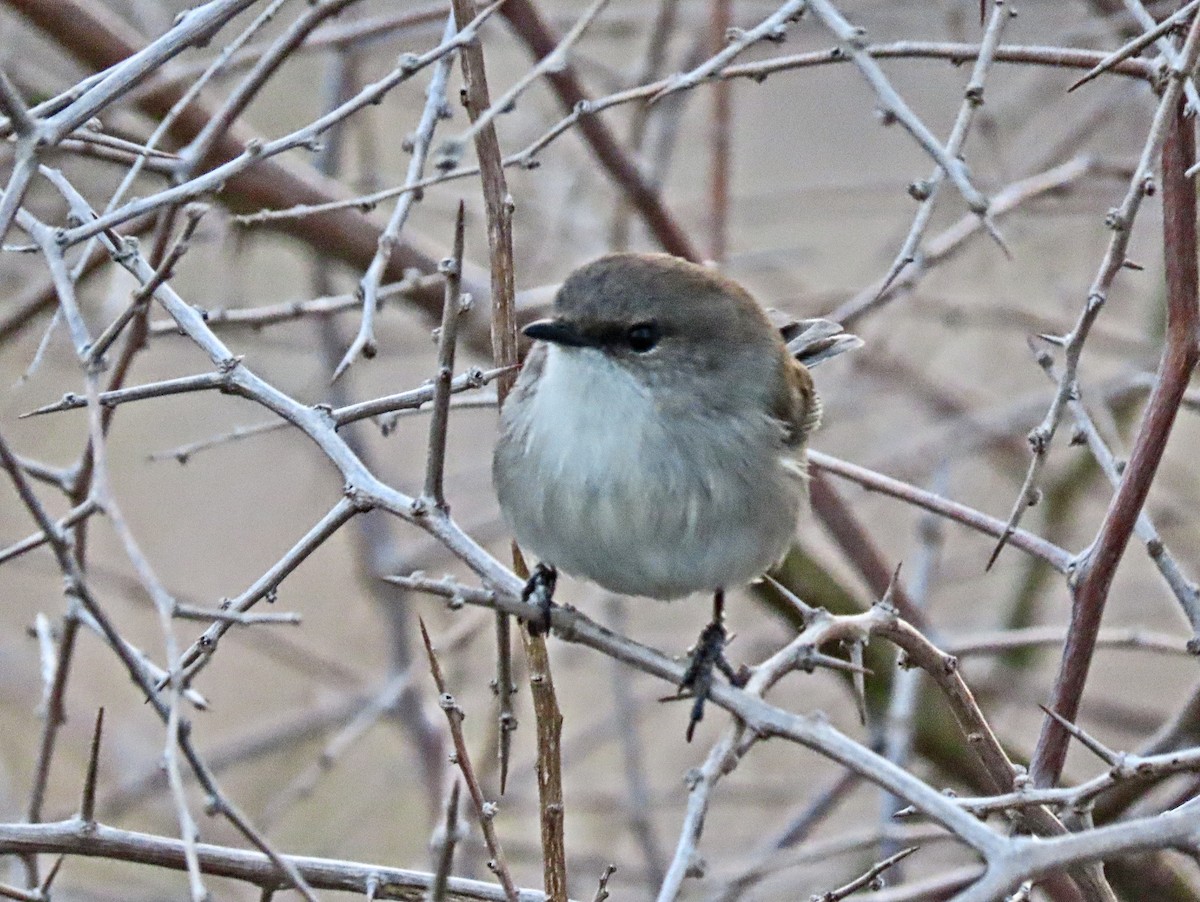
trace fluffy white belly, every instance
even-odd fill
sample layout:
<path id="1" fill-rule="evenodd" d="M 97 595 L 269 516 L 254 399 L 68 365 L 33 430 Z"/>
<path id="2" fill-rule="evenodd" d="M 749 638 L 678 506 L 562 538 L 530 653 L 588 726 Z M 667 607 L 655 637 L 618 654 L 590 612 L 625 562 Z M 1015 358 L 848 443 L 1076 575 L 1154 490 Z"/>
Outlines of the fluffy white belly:
<path id="1" fill-rule="evenodd" d="M 497 448 L 496 481 L 501 503 L 519 542 L 545 562 L 623 594 L 668 598 L 740 585 L 761 574 L 779 559 L 792 535 L 803 493 L 802 470 L 783 443 L 779 425 L 761 414 L 714 419 L 706 410 L 677 411 L 666 420 L 643 385 L 596 350 L 550 348 L 536 391 L 515 393 L 505 408 L 502 439 Z"/>

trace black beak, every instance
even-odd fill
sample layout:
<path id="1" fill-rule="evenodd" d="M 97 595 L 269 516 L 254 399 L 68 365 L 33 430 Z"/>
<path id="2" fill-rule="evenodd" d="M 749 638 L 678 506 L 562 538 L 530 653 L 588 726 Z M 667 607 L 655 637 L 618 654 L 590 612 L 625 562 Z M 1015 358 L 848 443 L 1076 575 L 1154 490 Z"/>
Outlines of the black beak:
<path id="1" fill-rule="evenodd" d="M 592 346 L 596 343 L 588 339 L 576 325 L 564 320 L 551 318 L 536 321 L 528 325 L 523 329 L 523 333 L 530 338 L 570 347 L 585 347 Z"/>

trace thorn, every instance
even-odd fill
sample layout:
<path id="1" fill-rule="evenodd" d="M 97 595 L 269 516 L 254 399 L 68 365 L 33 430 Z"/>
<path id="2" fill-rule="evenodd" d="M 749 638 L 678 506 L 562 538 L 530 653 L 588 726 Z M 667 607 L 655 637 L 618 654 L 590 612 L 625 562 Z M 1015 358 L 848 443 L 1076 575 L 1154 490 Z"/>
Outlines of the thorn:
<path id="1" fill-rule="evenodd" d="M 849 647 L 851 663 L 858 669 L 852 676 L 856 704 L 860 722 L 864 727 L 867 723 L 867 711 L 865 693 L 865 681 L 863 661 L 864 647 L 864 641 L 854 641 Z"/>
<path id="2" fill-rule="evenodd" d="M 915 258 L 911 257 L 907 257 L 902 259 L 896 259 L 882 281 L 879 288 L 874 294 L 873 301 L 877 301 L 884 296 L 900 276 L 911 264 L 915 262 Z"/>
<path id="3" fill-rule="evenodd" d="M 439 695 L 443 695 L 446 693 L 444 677 L 433 645 L 423 618 L 418 617 L 418 623 L 424 645 L 430 663 L 430 667 Z"/>
<path id="4" fill-rule="evenodd" d="M 1014 260 L 1014 255 L 1008 245 L 1002 234 L 992 218 L 986 211 L 981 216 L 982 224 L 989 235 L 997 244 L 1008 261 Z"/>
<path id="5" fill-rule="evenodd" d="M 440 902 L 445 899 L 450 871 L 452 867 L 455 848 L 458 837 L 458 814 L 461 785 L 457 777 L 453 782 L 445 810 L 440 847 L 437 852 L 438 865 L 433 877 L 428 898 L 432 902 Z"/>
<path id="6" fill-rule="evenodd" d="M 808 670 L 810 665 L 814 667 L 818 666 L 856 675 L 869 676 L 874 675 L 874 671 L 869 667 L 819 652 L 814 651 L 806 657 L 801 667 Z"/>
<path id="7" fill-rule="evenodd" d="M 95 789 L 97 780 L 98 766 L 98 759 L 100 750 L 105 708 L 99 707 L 97 714 L 90 749 L 88 765 L 81 800 L 80 817 L 83 822 L 90 824 L 94 822 Z"/>
<path id="8" fill-rule="evenodd" d="M 1044 713 L 1054 720 L 1110 767 L 1116 767 L 1120 762 L 1121 756 L 1104 745 L 1085 731 L 1044 704 L 1038 704 Z"/>
<path id="9" fill-rule="evenodd" d="M 993 550 L 985 566 L 985 572 L 989 572 L 992 567 L 995 563 L 1014 531 L 1012 526 L 1006 526 L 1004 531 Z"/>
<path id="10" fill-rule="evenodd" d="M 1069 340 L 1067 336 L 1056 335 L 1051 333 L 1038 333 L 1036 337 L 1043 341 L 1061 348 L 1065 348 Z"/>
<path id="11" fill-rule="evenodd" d="M 896 565 L 886 590 L 877 604 L 895 609 L 894 600 L 895 589 L 898 584 L 902 566 L 902 561 Z"/>
<path id="12" fill-rule="evenodd" d="M 39 887 L 39 892 L 44 896 L 49 898 L 49 891 L 53 882 L 58 874 L 66 858 L 66 854 L 61 854 L 57 858 Z"/>

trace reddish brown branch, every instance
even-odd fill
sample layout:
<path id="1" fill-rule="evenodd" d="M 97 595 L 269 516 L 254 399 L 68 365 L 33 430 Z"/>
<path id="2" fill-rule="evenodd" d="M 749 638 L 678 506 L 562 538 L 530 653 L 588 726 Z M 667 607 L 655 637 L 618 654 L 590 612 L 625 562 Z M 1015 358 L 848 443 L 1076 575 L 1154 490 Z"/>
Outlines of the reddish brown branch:
<path id="1" fill-rule="evenodd" d="M 544 634 L 532 635 L 527 627 L 520 630 L 528 659 L 532 702 L 535 710 L 537 737 L 537 755 L 536 774 L 538 786 L 545 891 L 550 902 L 568 902 L 565 833 L 565 812 L 562 779 L 562 756 L 561 739 L 563 718 L 557 698 Z"/>
<path id="2" fill-rule="evenodd" d="M 898 582 L 893 585 L 894 568 L 885 562 L 881 553 L 861 523 L 821 471 L 813 471 L 810 480 L 810 491 L 813 510 L 873 593 L 881 597 L 891 588 L 892 602 L 905 620 L 921 630 L 927 621 L 921 609 L 914 604 Z"/>
<path id="3" fill-rule="evenodd" d="M 1197 344 L 1198 312 L 1196 210 L 1195 185 L 1185 174 L 1196 158 L 1192 121 L 1184 117 L 1184 105 L 1181 99 L 1162 151 L 1164 252 L 1167 288 L 1167 322 L 1165 347 L 1133 451 L 1096 538 L 1079 567 L 1075 585 L 1071 623 L 1053 693 L 1053 709 L 1066 720 L 1075 722 L 1112 580 L 1153 482 L 1190 376 L 1200 356 Z M 1054 718 L 1046 718 L 1030 768 L 1037 786 L 1052 786 L 1060 776 L 1070 738 L 1068 733 Z"/>
<path id="4" fill-rule="evenodd" d="M 722 79 L 712 85 L 711 148 L 709 186 L 710 190 L 709 229 L 709 252 L 712 259 L 720 264 L 727 258 L 728 244 L 731 127 L 733 113 L 731 80 Z M 731 24 L 731 0 L 712 0 L 710 31 L 711 53 L 718 54 L 727 42 L 727 33 Z"/>

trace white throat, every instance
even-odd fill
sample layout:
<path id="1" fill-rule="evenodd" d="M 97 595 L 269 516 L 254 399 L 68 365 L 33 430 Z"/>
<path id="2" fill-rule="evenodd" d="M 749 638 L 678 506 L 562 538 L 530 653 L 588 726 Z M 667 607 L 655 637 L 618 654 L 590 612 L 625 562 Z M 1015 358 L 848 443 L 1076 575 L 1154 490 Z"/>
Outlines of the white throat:
<path id="1" fill-rule="evenodd" d="M 562 348 L 552 345 L 548 349 L 543 372 L 532 401 L 535 409 L 530 421 L 536 424 L 527 437 L 527 451 L 536 444 L 550 471 L 560 473 L 569 468 L 579 474 L 588 474 L 622 465 L 622 458 L 635 456 L 644 429 L 657 423 L 657 408 L 647 388 L 625 369 L 599 350 L 590 348 Z"/>

